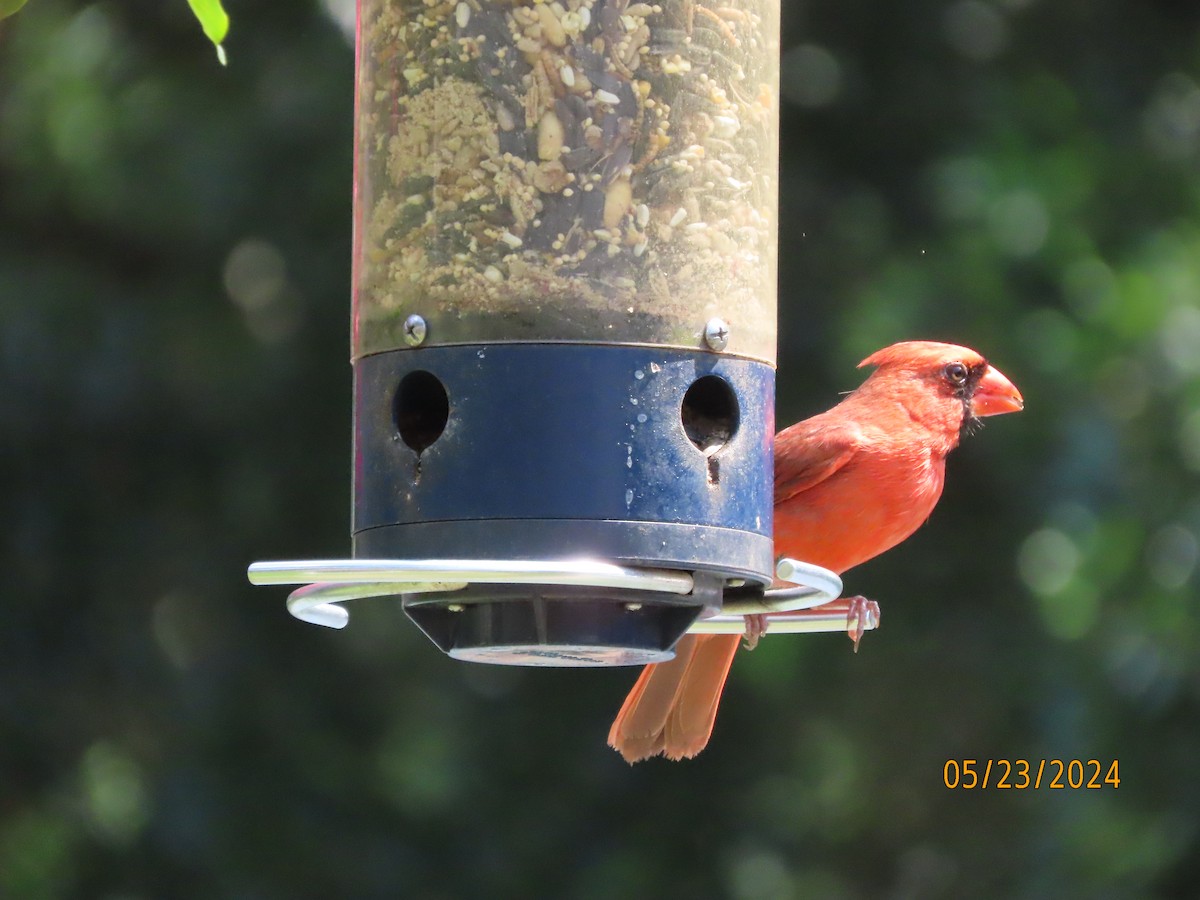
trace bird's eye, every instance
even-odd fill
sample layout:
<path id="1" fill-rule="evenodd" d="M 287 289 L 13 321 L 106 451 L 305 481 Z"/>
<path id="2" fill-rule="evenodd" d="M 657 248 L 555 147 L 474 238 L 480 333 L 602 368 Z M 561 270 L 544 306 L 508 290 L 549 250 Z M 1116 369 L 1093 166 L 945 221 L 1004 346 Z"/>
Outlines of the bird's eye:
<path id="1" fill-rule="evenodd" d="M 961 385 L 967 380 L 968 374 L 968 370 L 966 366 L 959 362 L 953 362 L 946 365 L 944 369 L 944 373 L 947 379 L 952 383 L 956 385 Z"/>

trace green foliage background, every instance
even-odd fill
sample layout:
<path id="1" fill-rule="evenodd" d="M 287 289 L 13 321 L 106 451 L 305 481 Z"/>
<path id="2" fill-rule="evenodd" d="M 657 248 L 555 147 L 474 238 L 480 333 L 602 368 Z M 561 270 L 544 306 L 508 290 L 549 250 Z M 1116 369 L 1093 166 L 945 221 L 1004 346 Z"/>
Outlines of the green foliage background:
<path id="1" fill-rule="evenodd" d="M 855 657 L 837 635 L 769 640 L 737 662 L 711 747 L 693 763 L 626 766 L 603 743 L 632 671 L 529 671 L 461 665 L 444 658 L 386 601 L 364 601 L 344 633 L 299 624 L 285 615 L 282 591 L 250 588 L 243 569 L 253 559 L 343 557 L 348 551 L 350 222 L 352 51 L 332 9 L 311 3 L 236 2 L 229 68 L 221 70 L 183 3 L 38 0 L 0 29 L 0 823 L 0 896 L 21 898 L 294 897 L 1194 897 L 1200 889 L 1200 646 L 1196 598 L 1200 513 L 1200 7 L 1176 0 L 857 0 L 785 3 L 779 421 L 814 413 L 857 383 L 856 360 L 893 339 L 951 338 L 980 348 L 1024 389 L 1028 411 L 993 422 L 951 459 L 948 492 L 928 527 L 901 549 L 848 575 L 847 588 L 882 600 L 886 624 Z M 948 758 L 1119 759 L 1119 789 L 966 792 L 942 786 Z"/>

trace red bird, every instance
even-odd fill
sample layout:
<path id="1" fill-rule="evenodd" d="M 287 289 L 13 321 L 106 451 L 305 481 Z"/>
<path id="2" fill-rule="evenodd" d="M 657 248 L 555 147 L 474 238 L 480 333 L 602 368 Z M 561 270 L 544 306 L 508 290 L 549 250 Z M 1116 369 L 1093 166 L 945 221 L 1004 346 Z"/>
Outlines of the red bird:
<path id="1" fill-rule="evenodd" d="M 864 383 L 832 409 L 789 427 L 775 437 L 774 533 L 776 554 L 820 565 L 840 574 L 907 539 L 929 516 L 942 493 L 946 456 L 980 417 L 1022 410 L 1023 398 L 1014 385 L 975 351 L 951 344 L 918 341 L 897 343 L 868 357 L 859 365 L 877 367 Z M 659 754 L 675 760 L 697 755 L 709 741 L 722 690 L 740 640 L 738 635 L 686 635 L 677 643 L 672 661 L 647 666 L 625 701 L 609 733 L 608 743 L 631 763 Z M 856 649 L 865 613 L 875 605 L 859 597 L 852 600 L 848 624 Z M 763 630 L 763 622 L 748 621 L 747 636 L 752 646 Z"/>

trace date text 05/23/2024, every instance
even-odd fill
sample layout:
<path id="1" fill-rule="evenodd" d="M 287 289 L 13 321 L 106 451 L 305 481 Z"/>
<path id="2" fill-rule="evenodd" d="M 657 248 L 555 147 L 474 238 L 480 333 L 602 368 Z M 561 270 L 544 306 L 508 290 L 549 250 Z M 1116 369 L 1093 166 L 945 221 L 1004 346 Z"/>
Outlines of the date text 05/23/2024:
<path id="1" fill-rule="evenodd" d="M 948 759 L 943 768 L 943 784 L 949 789 L 1058 789 L 1116 789 L 1120 786 L 1119 760 L 1104 761 L 1093 759 L 980 759 Z"/>

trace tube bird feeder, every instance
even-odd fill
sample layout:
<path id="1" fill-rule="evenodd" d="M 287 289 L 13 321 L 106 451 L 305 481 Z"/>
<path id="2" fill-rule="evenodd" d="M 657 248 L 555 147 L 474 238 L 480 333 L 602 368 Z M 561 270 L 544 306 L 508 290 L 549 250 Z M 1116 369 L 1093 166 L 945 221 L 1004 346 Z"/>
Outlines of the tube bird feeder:
<path id="1" fill-rule="evenodd" d="M 772 544 L 777 168 L 778 0 L 737 0 L 711 7 L 694 0 L 458 0 L 358 0 L 352 361 L 354 373 L 353 561 L 255 564 L 250 574 L 257 583 L 316 583 L 294 592 L 288 606 L 298 617 L 336 627 L 346 621 L 338 602 L 355 597 L 400 593 L 408 616 L 444 651 L 467 660 L 548 665 L 634 664 L 669 659 L 674 642 L 703 616 L 712 631 L 728 598 L 749 609 L 809 606 L 838 597 L 842 583 L 831 573 L 797 564 L 787 572 L 803 586 L 773 601 L 764 592 L 776 575 Z"/>

